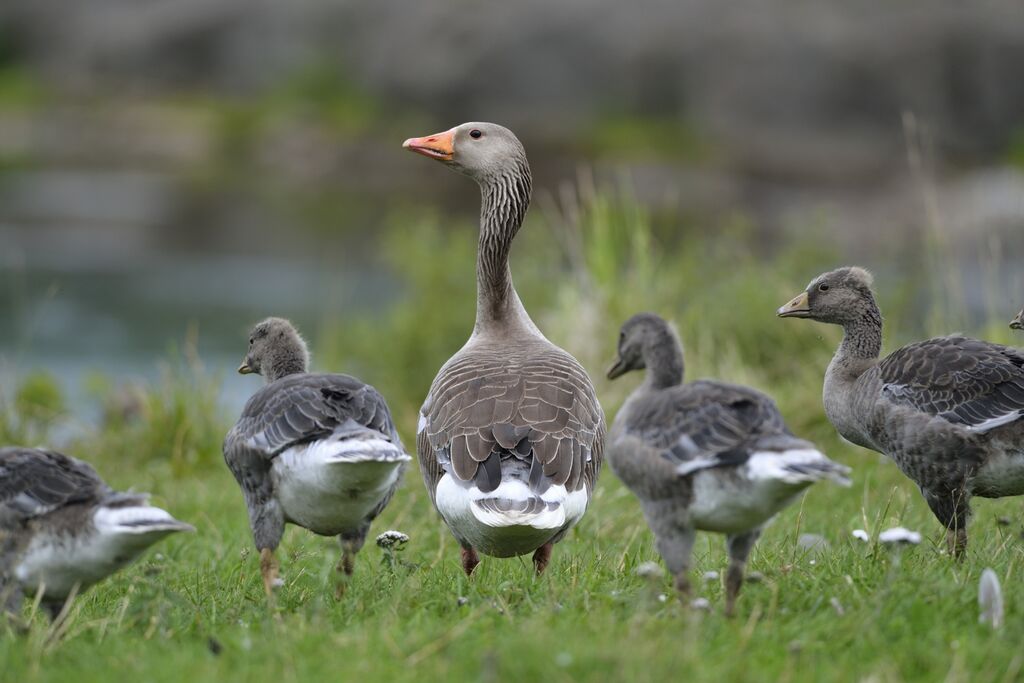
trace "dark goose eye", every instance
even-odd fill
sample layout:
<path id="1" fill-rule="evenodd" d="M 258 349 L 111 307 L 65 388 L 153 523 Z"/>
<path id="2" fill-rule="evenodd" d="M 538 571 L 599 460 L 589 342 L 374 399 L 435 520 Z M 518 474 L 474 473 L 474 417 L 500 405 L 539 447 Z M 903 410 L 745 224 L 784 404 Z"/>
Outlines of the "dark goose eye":
<path id="1" fill-rule="evenodd" d="M 482 133 L 479 129 L 474 129 L 470 131 L 470 136 L 475 139 L 478 139 L 482 137 Z"/>
<path id="2" fill-rule="evenodd" d="M 820 292 L 827 292 L 830 288 L 829 284 L 825 283 L 821 283 L 818 288 Z"/>

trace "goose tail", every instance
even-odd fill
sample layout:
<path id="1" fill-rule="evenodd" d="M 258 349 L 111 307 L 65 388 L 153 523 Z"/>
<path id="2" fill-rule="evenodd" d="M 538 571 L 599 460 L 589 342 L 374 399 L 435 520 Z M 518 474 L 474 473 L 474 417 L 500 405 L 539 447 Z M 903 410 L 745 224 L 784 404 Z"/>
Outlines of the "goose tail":
<path id="1" fill-rule="evenodd" d="M 845 487 L 852 485 L 849 478 L 850 468 L 831 460 L 818 450 L 811 448 L 797 448 L 783 451 L 761 451 L 753 453 L 747 463 L 750 476 L 755 479 L 771 479 L 794 485 L 812 483 L 824 480 L 828 480 Z"/>
<path id="2" fill-rule="evenodd" d="M 401 445 L 374 429 L 362 427 L 336 430 L 333 434 L 326 438 L 310 444 L 310 450 L 317 451 L 316 455 L 329 462 L 346 463 L 377 462 L 386 463 L 390 462 L 394 463 L 411 461 L 411 457 L 405 452 Z"/>
<path id="3" fill-rule="evenodd" d="M 196 529 L 191 525 L 176 519 L 167 511 L 150 505 L 103 505 L 97 509 L 94 515 L 94 523 L 101 532 L 136 535 L 142 535 L 155 533 L 192 532 Z"/>
<path id="4" fill-rule="evenodd" d="M 491 527 L 529 526 L 538 529 L 556 529 L 564 526 L 566 519 L 564 506 L 560 502 L 546 501 L 539 497 L 533 496 L 525 499 L 498 497 L 483 498 L 473 501 L 472 508 L 473 516 L 481 523 Z"/>

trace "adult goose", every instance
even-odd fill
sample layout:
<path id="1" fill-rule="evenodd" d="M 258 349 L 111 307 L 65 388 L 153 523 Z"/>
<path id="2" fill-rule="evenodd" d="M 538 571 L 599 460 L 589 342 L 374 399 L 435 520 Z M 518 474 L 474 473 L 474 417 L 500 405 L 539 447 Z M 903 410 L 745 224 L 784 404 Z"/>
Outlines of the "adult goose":
<path id="1" fill-rule="evenodd" d="M 1024 309 L 1022 309 L 1010 323 L 1010 329 L 1020 330 L 1024 329 Z"/>
<path id="2" fill-rule="evenodd" d="M 811 443 L 793 436 L 773 400 L 752 388 L 710 380 L 685 383 L 683 349 L 673 328 L 660 316 L 643 312 L 627 320 L 620 330 L 617 358 L 607 373 L 610 380 L 633 370 L 647 369 L 645 379 L 618 411 L 609 434 L 608 461 L 613 471 L 640 500 L 643 513 L 656 538 L 657 547 L 683 596 L 689 593 L 687 573 L 696 530 L 725 533 L 729 560 L 726 578 L 726 614 L 731 615 L 741 587 L 748 555 L 766 523 L 810 485 L 825 478 L 847 486 L 849 469 L 828 459 Z"/>
<path id="3" fill-rule="evenodd" d="M 531 175 L 524 148 L 512 131 L 491 123 L 466 123 L 439 134 L 406 140 L 403 147 L 436 160 L 474 179 L 481 186 L 482 204 L 476 272 L 477 290 L 476 324 L 468 341 L 438 372 L 423 406 L 416 438 L 422 474 L 432 502 L 462 547 L 462 567 L 469 575 L 478 563 L 477 551 L 499 558 L 532 553 L 537 574 L 544 572 L 554 545 L 583 517 L 599 472 L 604 441 L 604 418 L 592 384 L 585 370 L 570 354 L 548 341 L 529 317 L 513 285 L 508 260 L 512 241 L 520 228 L 531 196 Z"/>
<path id="4" fill-rule="evenodd" d="M 306 343 L 289 321 L 270 317 L 255 326 L 250 335 L 248 352 L 237 372 L 261 374 L 266 382 L 247 402 L 237 423 L 228 433 L 222 446 L 225 460 L 241 488 L 248 511 L 265 589 L 269 597 L 278 583 L 278 567 L 274 554 L 288 522 L 321 535 L 338 537 L 343 551 L 337 570 L 347 576 L 353 572 L 355 554 L 361 549 L 373 519 L 384 509 L 400 484 L 401 475 L 411 457 L 405 452 L 384 398 L 372 387 L 348 375 L 308 373 L 309 355 Z M 345 584 L 339 583 L 337 588 L 339 595 Z"/>
<path id="5" fill-rule="evenodd" d="M 53 618 L 59 613 L 69 596 L 96 583 L 132 562 L 148 547 L 171 533 L 194 530 L 190 525 L 176 520 L 167 511 L 147 504 L 148 494 L 117 492 L 111 489 L 88 463 L 54 451 L 30 448 L 9 447 L 0 449 L 0 599 L 11 613 L 17 612 L 25 595 L 35 596 Z"/>
<path id="6" fill-rule="evenodd" d="M 822 274 L 810 282 L 806 290 L 778 310 L 779 317 L 806 318 L 844 327 L 844 337 L 825 375 L 823 397 L 826 414 L 841 436 L 854 443 L 889 456 L 919 487 L 932 512 L 946 528 L 948 551 L 959 558 L 966 548 L 966 529 L 972 495 L 991 498 L 1024 494 L 1024 378 L 1024 351 L 957 335 L 934 338 L 904 346 L 881 360 L 882 316 L 871 289 L 872 276 L 860 267 L 846 267 Z"/>

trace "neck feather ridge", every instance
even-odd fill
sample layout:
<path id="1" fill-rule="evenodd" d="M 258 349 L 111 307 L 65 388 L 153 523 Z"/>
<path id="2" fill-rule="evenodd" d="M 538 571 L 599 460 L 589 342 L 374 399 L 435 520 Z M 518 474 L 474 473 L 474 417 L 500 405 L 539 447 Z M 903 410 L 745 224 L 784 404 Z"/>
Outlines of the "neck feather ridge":
<path id="1" fill-rule="evenodd" d="M 645 381 L 653 388 L 662 389 L 682 384 L 684 379 L 685 366 L 683 353 L 681 345 L 675 334 L 670 330 L 666 329 L 649 347 L 644 349 L 644 362 L 647 369 Z"/>
<path id="2" fill-rule="evenodd" d="M 501 327 L 522 317 L 527 317 L 512 282 L 509 258 L 512 241 L 520 228 L 530 201 L 531 189 L 531 177 L 528 163 L 523 159 L 512 170 L 480 180 L 482 202 L 477 261 L 477 329 L 494 326 Z"/>
<path id="3" fill-rule="evenodd" d="M 853 320 L 844 325 L 844 337 L 836 354 L 836 361 L 853 370 L 859 374 L 876 363 L 881 353 L 883 321 L 880 310 L 873 299 L 868 299 L 858 316 Z"/>
<path id="4" fill-rule="evenodd" d="M 308 371 L 308 359 L 306 354 L 301 350 L 286 350 L 270 360 L 269 367 L 264 374 L 267 384 L 289 375 L 304 373 Z"/>

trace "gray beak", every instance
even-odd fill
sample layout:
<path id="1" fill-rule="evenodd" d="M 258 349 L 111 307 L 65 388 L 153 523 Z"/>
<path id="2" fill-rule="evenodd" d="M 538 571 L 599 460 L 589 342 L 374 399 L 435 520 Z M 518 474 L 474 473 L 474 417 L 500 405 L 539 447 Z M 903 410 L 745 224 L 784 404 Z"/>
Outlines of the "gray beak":
<path id="1" fill-rule="evenodd" d="M 608 379 L 614 380 L 627 372 L 627 369 L 622 358 L 617 356 L 614 362 L 607 371 L 606 375 Z"/>
<path id="2" fill-rule="evenodd" d="M 1017 315 L 1010 323 L 1009 328 L 1017 330 L 1024 330 L 1024 310 L 1023 310 L 1017 314 Z"/>

